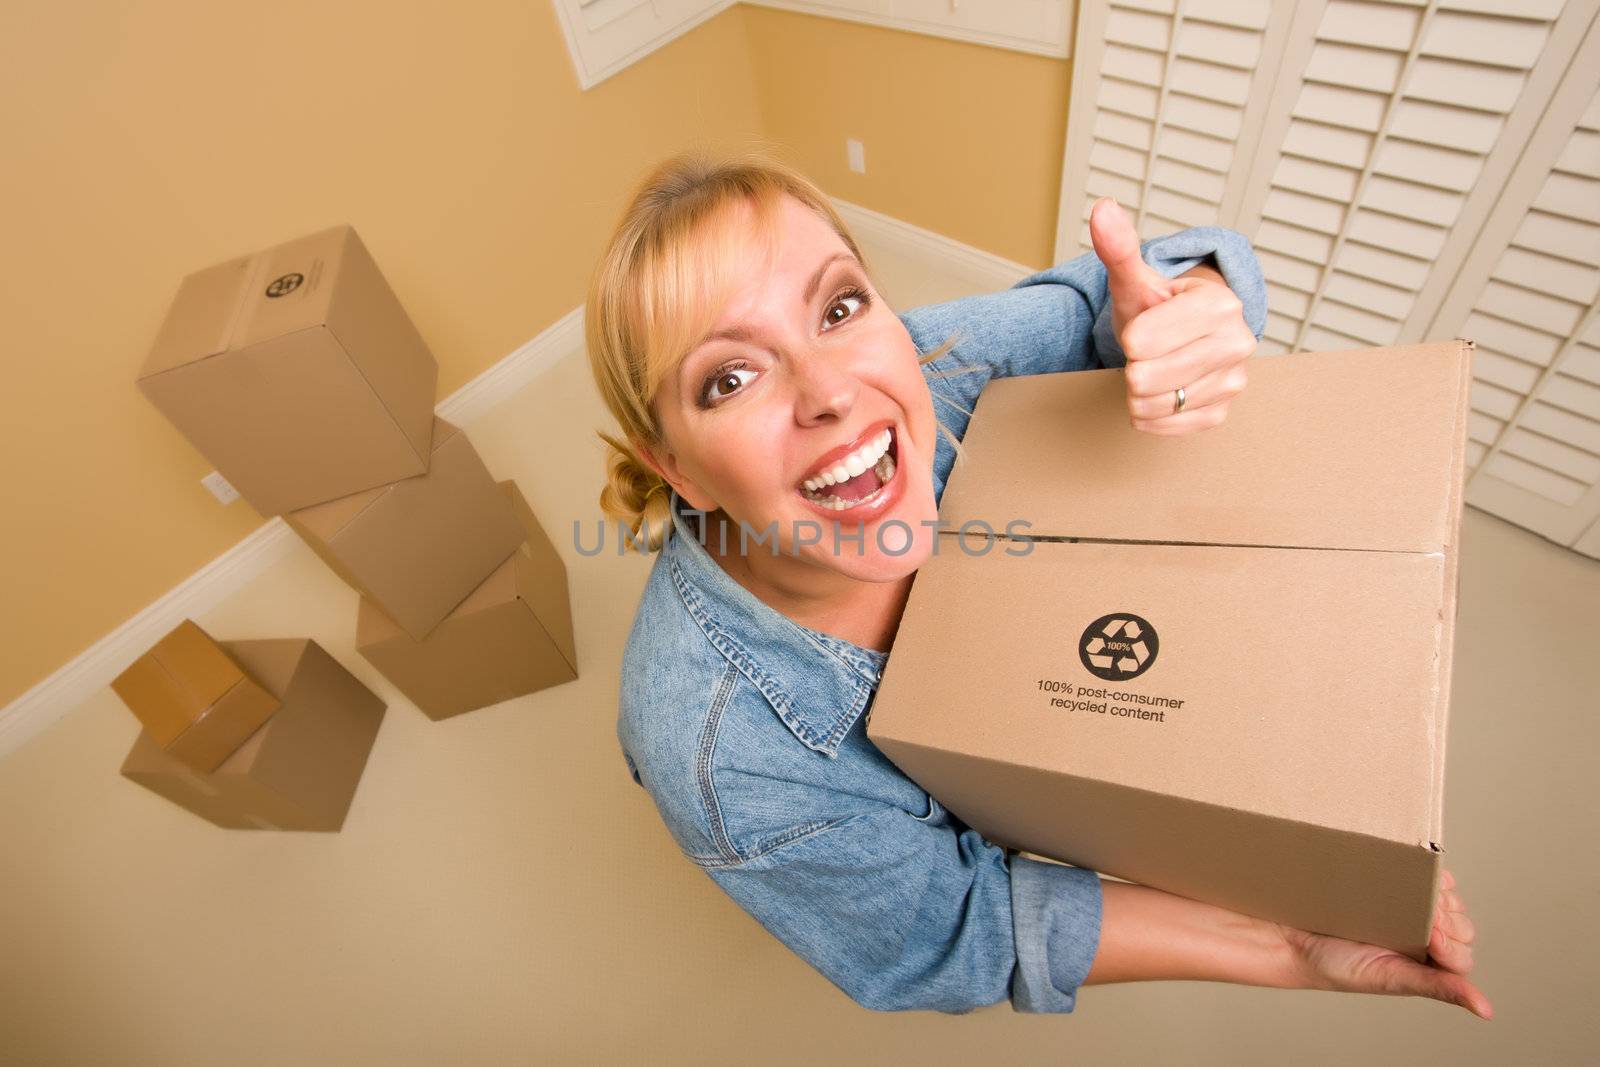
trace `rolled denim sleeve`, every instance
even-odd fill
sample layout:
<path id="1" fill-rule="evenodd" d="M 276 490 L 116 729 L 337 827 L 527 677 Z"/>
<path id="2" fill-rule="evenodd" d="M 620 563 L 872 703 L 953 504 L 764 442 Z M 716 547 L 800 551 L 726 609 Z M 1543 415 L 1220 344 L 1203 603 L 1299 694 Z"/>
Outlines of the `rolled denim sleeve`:
<path id="1" fill-rule="evenodd" d="M 1258 341 L 1264 329 L 1267 305 L 1265 284 L 1260 264 L 1248 239 L 1234 230 L 1213 226 L 1190 228 L 1141 243 L 1141 258 L 1163 277 L 1173 278 L 1207 261 L 1220 272 L 1243 306 L 1243 317 Z M 1013 289 L 1042 285 L 1064 285 L 1081 295 L 1093 314 L 1092 346 L 1097 364 L 1108 368 L 1124 366 L 1127 360 L 1113 329 L 1106 270 L 1096 254 L 1089 252 L 1050 269 L 1029 276 L 1014 284 Z M 1047 367 L 1026 373 L 1041 373 L 1057 368 Z"/>
<path id="2" fill-rule="evenodd" d="M 886 807 L 831 823 L 734 865 L 706 865 L 706 872 L 742 909 L 858 1004 L 880 1011 L 927 1010 L 961 1014 L 1008 999 L 1017 1012 L 1071 1012 L 1097 946 L 1102 902 L 1100 882 L 1093 872 L 1014 857 L 970 828 L 925 820 L 899 809 Z"/>
<path id="3" fill-rule="evenodd" d="M 1106 270 L 1096 254 L 1089 252 L 1021 279 L 1007 289 L 917 308 L 900 316 L 920 352 L 932 351 L 950 337 L 956 338 L 955 349 L 928 365 L 932 376 L 956 411 L 968 412 L 990 378 L 1125 366 L 1126 358 L 1114 333 Z M 1141 254 L 1146 263 L 1165 277 L 1175 277 L 1205 262 L 1215 267 L 1240 299 L 1246 323 L 1259 341 L 1266 322 L 1267 298 L 1261 266 L 1247 237 L 1224 227 L 1207 226 L 1186 229 L 1141 243 Z"/>

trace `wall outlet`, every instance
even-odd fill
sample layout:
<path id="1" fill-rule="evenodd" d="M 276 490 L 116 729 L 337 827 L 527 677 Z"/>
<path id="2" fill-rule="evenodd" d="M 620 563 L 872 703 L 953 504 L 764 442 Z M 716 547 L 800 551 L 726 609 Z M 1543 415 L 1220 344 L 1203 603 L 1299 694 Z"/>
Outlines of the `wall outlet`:
<path id="1" fill-rule="evenodd" d="M 866 170 L 864 159 L 864 145 L 860 140 L 852 139 L 847 139 L 847 155 L 849 168 L 855 173 L 864 174 Z"/>
<path id="2" fill-rule="evenodd" d="M 202 485 L 213 494 L 220 503 L 226 505 L 237 499 L 239 495 L 236 489 L 217 471 L 213 471 L 201 479 Z"/>

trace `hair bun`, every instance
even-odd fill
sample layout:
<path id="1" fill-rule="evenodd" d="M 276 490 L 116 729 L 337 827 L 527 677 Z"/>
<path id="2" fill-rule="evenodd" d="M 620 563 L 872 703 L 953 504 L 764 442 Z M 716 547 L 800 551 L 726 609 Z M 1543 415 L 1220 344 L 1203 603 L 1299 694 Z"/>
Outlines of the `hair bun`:
<path id="1" fill-rule="evenodd" d="M 611 449 L 607 459 L 607 483 L 600 492 L 599 501 L 602 512 L 627 527 L 633 544 L 643 551 L 653 552 L 659 550 L 671 525 L 670 486 L 627 445 L 606 433 L 596 431 Z"/>

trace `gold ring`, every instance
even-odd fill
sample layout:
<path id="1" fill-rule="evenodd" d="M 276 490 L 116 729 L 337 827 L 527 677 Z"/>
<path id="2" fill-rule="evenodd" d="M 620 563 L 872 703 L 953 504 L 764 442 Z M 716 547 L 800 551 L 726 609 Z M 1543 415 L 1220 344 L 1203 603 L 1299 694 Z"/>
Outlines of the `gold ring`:
<path id="1" fill-rule="evenodd" d="M 1175 392 L 1175 400 L 1174 413 L 1180 412 L 1183 408 L 1186 402 L 1185 392 L 1184 388 L 1179 387 Z"/>

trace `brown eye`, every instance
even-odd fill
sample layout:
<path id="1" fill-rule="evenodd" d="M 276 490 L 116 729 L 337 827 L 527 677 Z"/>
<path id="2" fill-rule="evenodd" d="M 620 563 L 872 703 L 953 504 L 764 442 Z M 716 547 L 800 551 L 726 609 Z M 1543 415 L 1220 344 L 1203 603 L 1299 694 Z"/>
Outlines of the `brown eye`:
<path id="1" fill-rule="evenodd" d="M 847 314 L 844 318 L 833 318 L 833 312 L 837 309 L 846 305 L 848 301 L 854 300 L 859 302 L 863 310 L 870 302 L 870 297 L 863 289 L 853 287 L 841 293 L 829 307 L 825 313 L 828 326 L 832 326 L 847 320 L 852 316 Z"/>
<path id="2" fill-rule="evenodd" d="M 701 406 L 709 407 L 740 390 L 743 380 L 742 375 L 755 373 L 746 361 L 737 361 L 716 370 L 704 380 L 701 395 Z"/>

